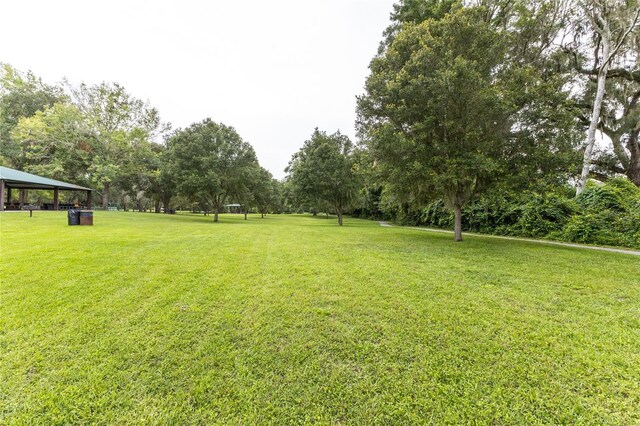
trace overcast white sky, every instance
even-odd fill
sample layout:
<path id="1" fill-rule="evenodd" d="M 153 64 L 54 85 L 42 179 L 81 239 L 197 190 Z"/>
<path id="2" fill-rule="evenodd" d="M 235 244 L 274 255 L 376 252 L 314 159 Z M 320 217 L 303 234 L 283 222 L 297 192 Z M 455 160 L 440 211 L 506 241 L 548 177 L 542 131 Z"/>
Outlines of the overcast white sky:
<path id="1" fill-rule="evenodd" d="M 369 63 L 375 53 L 389 20 L 394 0 L 309 0 L 115 1 L 14 0 L 3 2 L 0 30 L 0 59 L 23 71 L 30 70 L 51 84 L 66 76 L 74 85 L 83 81 L 90 84 L 104 81 L 121 83 L 133 96 L 149 101 L 174 128 L 183 127 L 207 117 L 234 127 L 244 139 L 253 145 L 263 166 L 280 179 L 292 154 L 298 150 L 316 127 L 329 132 L 339 130 L 355 139 L 355 96 L 362 93 Z"/>

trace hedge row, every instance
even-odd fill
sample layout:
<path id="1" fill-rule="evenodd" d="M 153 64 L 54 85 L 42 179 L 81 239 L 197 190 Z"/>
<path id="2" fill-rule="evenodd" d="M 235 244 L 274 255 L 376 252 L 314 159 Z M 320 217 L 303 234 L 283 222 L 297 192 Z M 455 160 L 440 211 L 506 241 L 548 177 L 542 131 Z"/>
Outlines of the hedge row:
<path id="1" fill-rule="evenodd" d="M 590 183 L 580 197 L 573 197 L 569 191 L 542 195 L 530 193 L 486 196 L 463 209 L 463 230 L 471 232 L 549 239 L 580 243 L 640 248 L 640 189 L 624 178 L 615 178 L 604 184 Z M 403 224 L 443 228 L 453 228 L 453 216 L 450 210 L 446 208 L 443 201 L 436 201 L 417 211 L 406 208 L 387 213 L 396 221 Z"/>

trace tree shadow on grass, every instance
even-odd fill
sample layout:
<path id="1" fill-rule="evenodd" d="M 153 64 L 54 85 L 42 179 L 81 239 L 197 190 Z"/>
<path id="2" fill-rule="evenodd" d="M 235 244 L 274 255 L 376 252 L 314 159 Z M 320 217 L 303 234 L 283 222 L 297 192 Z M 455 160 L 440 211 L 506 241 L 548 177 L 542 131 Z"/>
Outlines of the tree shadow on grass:
<path id="1" fill-rule="evenodd" d="M 213 214 L 207 215 L 194 213 L 180 212 L 175 214 L 155 214 L 158 218 L 162 218 L 168 220 L 174 220 L 178 222 L 194 222 L 206 224 L 227 225 L 245 223 L 251 222 L 251 220 L 245 221 L 243 215 L 239 215 L 236 217 L 231 218 L 226 215 L 220 215 L 218 222 L 214 222 Z"/>
<path id="2" fill-rule="evenodd" d="M 297 217 L 301 219 L 309 219 L 309 226 L 334 226 L 339 227 L 338 222 L 337 216 L 333 215 L 328 216 L 319 214 L 315 216 L 310 214 L 308 215 L 298 215 Z M 378 224 L 370 220 L 365 219 L 353 218 L 349 216 L 343 216 L 344 221 L 343 224 L 343 228 L 364 227 L 372 227 L 373 225 L 378 226 Z"/>

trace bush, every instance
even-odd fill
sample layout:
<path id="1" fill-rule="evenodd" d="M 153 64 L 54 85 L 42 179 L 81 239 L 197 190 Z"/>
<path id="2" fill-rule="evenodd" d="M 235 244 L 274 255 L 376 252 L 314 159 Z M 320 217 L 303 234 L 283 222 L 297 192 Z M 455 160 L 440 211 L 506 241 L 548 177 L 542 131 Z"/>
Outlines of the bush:
<path id="1" fill-rule="evenodd" d="M 519 218 L 513 229 L 513 233 L 520 236 L 542 238 L 547 236 L 551 233 L 561 231 L 562 229 L 576 211 L 577 206 L 573 200 L 562 198 L 556 195 L 552 194 L 546 197 L 540 195 L 534 194 L 528 202 L 521 208 Z"/>
<path id="2" fill-rule="evenodd" d="M 487 194 L 463 209 L 463 230 L 467 231 L 503 235 L 557 239 L 571 242 L 632 247 L 640 247 L 640 189 L 625 178 L 616 178 L 602 184 L 589 183 L 584 192 L 577 199 L 563 188 L 558 188 L 554 192 L 545 194 L 529 193 L 499 193 Z M 452 229 L 454 220 L 452 211 L 446 208 L 444 201 L 438 200 L 430 203 L 420 210 L 414 209 L 405 204 L 394 209 L 387 209 L 387 213 L 396 221 L 404 225 L 418 225 Z"/>
<path id="3" fill-rule="evenodd" d="M 612 210 L 622 212 L 629 210 L 635 201 L 640 198 L 640 189 L 627 179 L 621 178 L 615 178 L 602 185 L 598 185 L 591 182 L 589 183 L 582 194 L 576 200 L 582 209 L 587 211 L 594 212 L 606 210 Z"/>
<path id="4" fill-rule="evenodd" d="M 441 228 L 448 228 L 453 227 L 454 221 L 454 216 L 452 211 L 446 208 L 443 200 L 439 200 L 429 204 L 421 210 L 419 225 Z"/>
<path id="5" fill-rule="evenodd" d="M 571 242 L 614 245 L 620 236 L 616 233 L 608 228 L 615 218 L 615 216 L 611 210 L 597 213 L 590 213 L 579 215 L 575 215 L 567 224 L 560 235 L 562 239 Z"/>
<path id="6" fill-rule="evenodd" d="M 567 223 L 559 237 L 564 240 L 583 243 L 634 247 L 640 247 L 640 189 L 628 180 L 623 178 L 615 178 L 602 185 L 590 184 L 576 200 L 581 210 Z"/>
<path id="7" fill-rule="evenodd" d="M 558 237 L 563 240 L 572 242 L 603 245 L 634 247 L 640 247 L 640 230 L 638 225 L 640 217 L 634 218 L 627 215 L 622 215 L 612 210 L 606 210 L 596 213 L 588 213 L 574 216 L 565 227 L 563 231 Z"/>
<path id="8" fill-rule="evenodd" d="M 510 235 L 514 232 L 510 229 L 517 221 L 520 214 L 520 205 L 511 198 L 500 196 L 485 196 L 474 203 L 466 207 L 463 212 L 463 228 L 468 231 L 503 235 Z"/>

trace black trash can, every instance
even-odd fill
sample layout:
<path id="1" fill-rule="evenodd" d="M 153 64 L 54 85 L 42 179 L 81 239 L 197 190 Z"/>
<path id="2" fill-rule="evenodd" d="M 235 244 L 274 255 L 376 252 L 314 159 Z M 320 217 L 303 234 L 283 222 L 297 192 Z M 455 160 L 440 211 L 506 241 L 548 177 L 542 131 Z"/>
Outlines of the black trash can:
<path id="1" fill-rule="evenodd" d="M 81 210 L 79 213 L 79 224 L 82 225 L 93 225 L 93 211 L 87 210 Z"/>
<path id="2" fill-rule="evenodd" d="M 80 223 L 80 211 L 78 210 L 71 209 L 69 210 L 68 211 L 68 225 L 72 226 L 73 225 L 79 225 Z"/>

